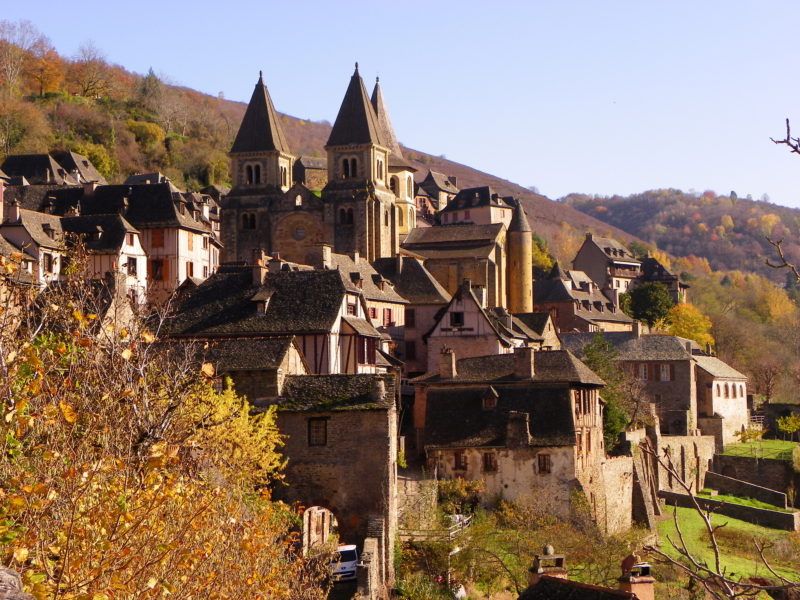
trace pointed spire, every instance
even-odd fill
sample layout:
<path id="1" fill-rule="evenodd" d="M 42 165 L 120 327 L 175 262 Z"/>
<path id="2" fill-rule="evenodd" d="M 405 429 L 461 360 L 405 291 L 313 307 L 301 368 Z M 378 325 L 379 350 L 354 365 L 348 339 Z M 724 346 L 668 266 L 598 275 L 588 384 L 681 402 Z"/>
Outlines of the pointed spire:
<path id="1" fill-rule="evenodd" d="M 376 77 L 376 81 L 371 98 L 371 103 L 377 117 L 382 137 L 396 159 L 403 159 L 403 155 L 398 143 L 388 114 L 379 81 L 379 77 Z"/>
<path id="2" fill-rule="evenodd" d="M 353 144 L 372 144 L 385 145 L 376 114 L 370 102 L 363 82 L 358 71 L 358 62 L 352 76 L 326 146 L 339 146 Z"/>
<path id="3" fill-rule="evenodd" d="M 246 152 L 278 151 L 289 153 L 289 147 L 278 117 L 267 88 L 263 81 L 263 73 L 259 70 L 259 79 L 250 100 L 232 148 L 231 153 Z"/>
<path id="4" fill-rule="evenodd" d="M 532 230 L 527 219 L 525 212 L 520 201 L 517 200 L 511 222 L 510 222 L 508 230 L 510 232 L 531 232 Z"/>

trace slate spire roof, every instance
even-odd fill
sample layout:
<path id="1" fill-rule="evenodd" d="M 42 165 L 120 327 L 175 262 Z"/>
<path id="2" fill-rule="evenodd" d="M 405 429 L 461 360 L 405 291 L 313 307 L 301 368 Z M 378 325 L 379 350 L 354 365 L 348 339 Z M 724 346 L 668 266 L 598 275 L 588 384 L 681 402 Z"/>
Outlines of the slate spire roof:
<path id="1" fill-rule="evenodd" d="M 232 153 L 249 152 L 279 151 L 289 153 L 290 149 L 281 126 L 280 121 L 260 71 L 258 80 L 231 150 Z"/>
<path id="2" fill-rule="evenodd" d="M 340 146 L 354 144 L 376 144 L 386 147 L 387 143 L 381 134 L 381 127 L 377 116 L 368 96 L 356 62 L 356 67 L 346 92 L 326 146 Z"/>
<path id="3" fill-rule="evenodd" d="M 531 232 L 532 230 L 527 219 L 525 212 L 519 200 L 517 201 L 509 227 L 509 232 Z"/>
<path id="4" fill-rule="evenodd" d="M 396 158 L 403 159 L 402 152 L 396 138 L 394 131 L 384 100 L 380 85 L 379 78 L 376 78 L 376 82 L 371 97 L 371 103 L 375 112 L 377 117 L 381 135 L 384 141 Z"/>

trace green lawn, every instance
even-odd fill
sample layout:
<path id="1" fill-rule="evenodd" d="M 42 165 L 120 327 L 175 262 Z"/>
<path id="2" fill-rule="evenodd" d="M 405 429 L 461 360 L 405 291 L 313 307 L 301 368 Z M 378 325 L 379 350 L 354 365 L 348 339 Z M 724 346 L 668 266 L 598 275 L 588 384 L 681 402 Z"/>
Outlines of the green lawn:
<path id="1" fill-rule="evenodd" d="M 774 545 L 766 553 L 771 565 L 782 575 L 795 581 L 800 581 L 800 568 L 797 563 L 796 554 L 800 549 L 800 540 L 798 534 L 762 527 L 732 518 L 719 515 L 712 515 L 712 522 L 715 526 L 726 522 L 726 526 L 720 529 L 717 536 L 722 552 L 722 564 L 727 570 L 728 575 L 734 578 L 754 576 L 772 577 L 760 561 L 753 545 L 753 539 L 761 541 L 767 540 Z M 691 508 L 677 508 L 679 523 L 688 547 L 698 561 L 704 561 L 709 565 L 713 564 L 714 557 L 702 518 Z M 666 518 L 659 522 L 658 531 L 662 551 L 675 558 L 679 556 L 666 537 L 679 544 L 673 519 L 674 507 L 665 507 Z"/>
<path id="2" fill-rule="evenodd" d="M 797 442 L 769 439 L 743 443 L 738 443 L 725 446 L 723 454 L 727 455 L 751 457 L 791 461 L 793 448 L 797 446 Z"/>
<path id="3" fill-rule="evenodd" d="M 712 500 L 716 500 L 728 503 L 757 508 L 767 509 L 782 512 L 793 512 L 795 511 L 776 506 L 753 498 L 736 496 L 727 494 L 723 494 L 711 495 L 706 489 L 699 491 L 698 496 Z"/>

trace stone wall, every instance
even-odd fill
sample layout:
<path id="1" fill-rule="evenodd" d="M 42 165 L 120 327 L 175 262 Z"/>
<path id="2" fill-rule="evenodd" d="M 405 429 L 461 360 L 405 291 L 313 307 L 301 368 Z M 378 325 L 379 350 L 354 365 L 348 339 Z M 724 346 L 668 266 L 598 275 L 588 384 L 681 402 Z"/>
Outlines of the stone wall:
<path id="1" fill-rule="evenodd" d="M 698 504 L 703 508 L 713 507 L 715 513 L 762 526 L 790 531 L 800 531 L 800 512 L 789 513 L 733 504 L 702 498 L 697 498 Z M 665 491 L 661 491 L 660 496 L 665 499 L 668 505 L 675 505 L 682 507 L 694 508 L 690 495 Z"/>
<path id="2" fill-rule="evenodd" d="M 714 438 L 710 436 L 670 436 L 659 437 L 659 456 L 664 456 L 664 451 L 668 450 L 673 464 L 680 477 L 696 491 L 702 489 L 706 473 L 711 467 L 716 447 Z M 666 490 L 676 492 L 684 492 L 684 490 L 674 478 L 662 471 L 659 475 L 659 490 Z"/>
<path id="3" fill-rule="evenodd" d="M 794 473 L 790 463 L 778 460 L 724 455 L 715 455 L 714 460 L 714 472 L 773 490 L 786 492 L 790 505 L 798 506 L 796 490 L 800 490 L 800 474 Z M 794 503 L 791 502 L 794 495 Z"/>
<path id="4" fill-rule="evenodd" d="M 602 477 L 605 506 L 603 517 L 606 521 L 601 527 L 608 533 L 617 533 L 626 531 L 631 528 L 633 509 L 632 510 L 634 479 L 633 474 L 633 458 L 629 456 L 620 456 L 606 459 L 601 466 Z M 600 520 L 601 515 L 597 515 Z"/>
<path id="5" fill-rule="evenodd" d="M 729 494 L 756 499 L 782 508 L 788 508 L 787 499 L 786 494 L 778 491 L 723 475 L 708 470 L 705 477 L 705 487 L 711 488 L 717 490 L 722 493 Z"/>

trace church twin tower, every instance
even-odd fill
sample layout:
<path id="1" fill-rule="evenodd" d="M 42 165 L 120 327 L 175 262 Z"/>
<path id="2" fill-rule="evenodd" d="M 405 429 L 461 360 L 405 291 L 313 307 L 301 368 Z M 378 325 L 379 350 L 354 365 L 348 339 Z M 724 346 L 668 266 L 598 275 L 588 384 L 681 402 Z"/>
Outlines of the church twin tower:
<path id="1" fill-rule="evenodd" d="M 254 253 L 280 253 L 282 259 L 308 264 L 317 245 L 330 244 L 335 253 L 358 253 L 370 261 L 398 254 L 400 242 L 415 224 L 413 167 L 405 161 L 391 125 L 378 81 L 370 98 L 367 94 L 357 63 L 325 148 L 327 155 L 327 183 L 322 190 L 312 190 L 302 183 L 295 183 L 295 156 L 291 151 L 266 86 L 260 75 L 231 150 L 233 189 L 225 200 L 222 225 L 225 260 L 251 262 Z"/>

